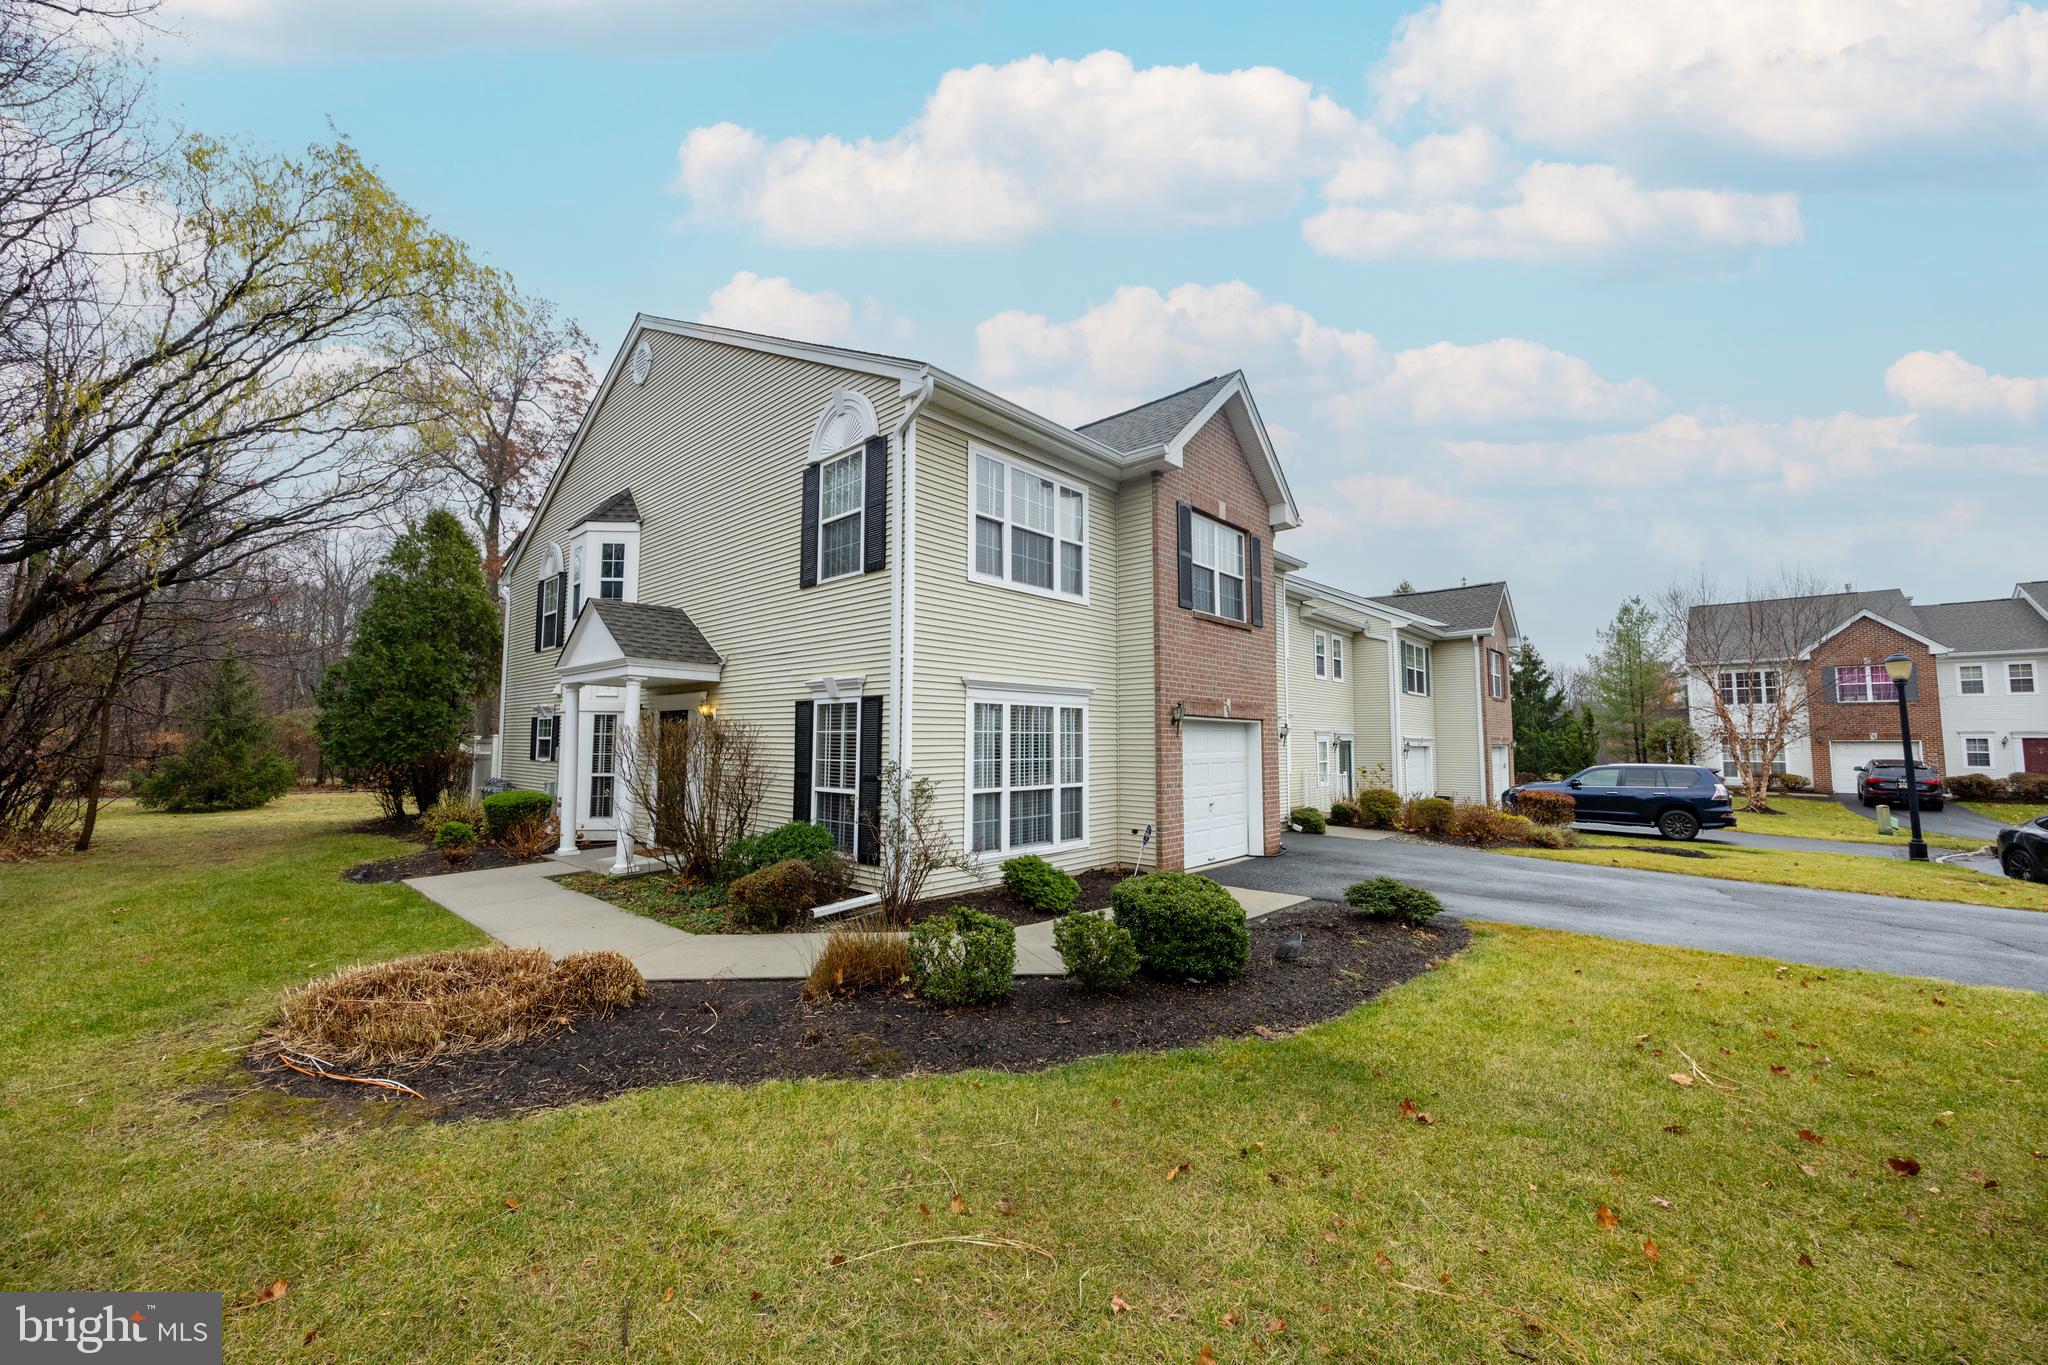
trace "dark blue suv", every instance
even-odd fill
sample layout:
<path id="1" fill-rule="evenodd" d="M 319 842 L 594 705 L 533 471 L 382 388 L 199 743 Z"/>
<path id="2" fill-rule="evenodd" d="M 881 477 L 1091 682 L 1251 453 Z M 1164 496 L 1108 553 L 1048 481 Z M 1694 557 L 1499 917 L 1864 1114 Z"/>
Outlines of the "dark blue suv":
<path id="1" fill-rule="evenodd" d="M 1502 803 L 1511 810 L 1519 792 L 1546 791 L 1568 794 L 1576 801 L 1576 822 L 1651 826 L 1667 839 L 1692 840 L 1702 829 L 1735 828 L 1736 820 L 1726 786 L 1712 769 L 1690 766 L 1638 764 L 1602 764 L 1584 770 L 1561 782 L 1534 782 L 1504 791 Z"/>

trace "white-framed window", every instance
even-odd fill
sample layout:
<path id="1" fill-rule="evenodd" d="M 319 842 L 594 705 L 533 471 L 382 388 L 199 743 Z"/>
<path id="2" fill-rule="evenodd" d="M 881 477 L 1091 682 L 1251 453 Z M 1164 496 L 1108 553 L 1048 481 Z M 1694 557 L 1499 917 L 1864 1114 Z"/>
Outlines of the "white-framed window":
<path id="1" fill-rule="evenodd" d="M 1718 673 L 1717 685 L 1721 700 L 1728 705 L 1774 704 L 1777 700 L 1780 674 L 1775 669 L 1762 670 L 1723 670 Z"/>
<path id="2" fill-rule="evenodd" d="M 1330 637 L 1330 664 L 1332 680 L 1342 680 L 1344 676 L 1344 635 L 1333 633 Z"/>
<path id="3" fill-rule="evenodd" d="M 2014 662 L 2007 664 L 2008 692 L 2015 694 L 2032 694 L 2035 690 L 2035 677 L 2033 662 Z"/>
<path id="4" fill-rule="evenodd" d="M 977 446 L 972 448 L 973 487 L 972 492 L 970 575 L 974 579 L 1076 600 L 1086 598 L 1087 492 L 1082 488 Z"/>
<path id="5" fill-rule="evenodd" d="M 1428 695 L 1430 691 L 1430 674 L 1431 652 L 1428 646 L 1403 640 L 1402 644 L 1403 692 L 1416 695 Z"/>
<path id="6" fill-rule="evenodd" d="M 611 818 L 613 814 L 615 749 L 619 716 L 615 713 L 601 713 L 592 715 L 592 739 L 590 761 L 589 817 L 594 820 Z"/>
<path id="7" fill-rule="evenodd" d="M 1730 754 L 1724 757 L 1722 768 L 1722 777 L 1732 779 L 1741 779 L 1742 770 L 1735 754 Z M 1770 772 L 1774 775 L 1782 775 L 1788 771 L 1786 757 L 1782 749 L 1770 765 Z M 1751 746 L 1751 755 L 1753 759 L 1760 758 L 1763 746 Z"/>
<path id="8" fill-rule="evenodd" d="M 540 762 L 554 762 L 557 756 L 558 747 L 557 734 L 561 719 L 559 715 L 536 716 L 534 735 L 534 760 Z"/>
<path id="9" fill-rule="evenodd" d="M 831 833 L 838 851 L 849 857 L 856 856 L 858 839 L 858 806 L 859 700 L 831 701 L 821 700 L 814 703 L 813 770 L 813 819 Z"/>
<path id="10" fill-rule="evenodd" d="M 1836 692 L 1835 700 L 1840 703 L 1897 702 L 1897 690 L 1885 667 L 1881 665 L 1838 666 L 1835 671 Z"/>
<path id="11" fill-rule="evenodd" d="M 1087 709 L 1081 702 L 1060 698 L 974 696 L 969 702 L 970 828 L 974 852 L 1006 853 L 1076 845 L 1086 840 L 1086 779 Z"/>
<path id="12" fill-rule="evenodd" d="M 572 547 L 569 574 L 570 596 L 570 620 L 575 620 L 579 615 L 584 596 L 584 545 L 579 542 Z"/>
<path id="13" fill-rule="evenodd" d="M 1498 700 L 1506 697 L 1505 661 L 1503 653 L 1497 650 L 1489 650 L 1489 687 L 1491 698 Z"/>
<path id="14" fill-rule="evenodd" d="M 1964 695 L 1984 695 L 1986 691 L 1986 682 L 1983 664 L 1964 664 L 1958 666 L 1958 676 L 1959 694 Z"/>
<path id="15" fill-rule="evenodd" d="M 1327 677 L 1327 638 L 1324 632 L 1316 631 L 1313 638 L 1314 668 L 1314 676 L 1318 678 Z"/>
<path id="16" fill-rule="evenodd" d="M 608 600 L 623 600 L 626 594 L 627 560 L 627 545 L 623 542 L 604 541 L 599 544 L 600 571 L 599 576 L 599 597 Z"/>
<path id="17" fill-rule="evenodd" d="M 820 498 L 819 527 L 819 581 L 861 573 L 864 559 L 865 447 L 857 447 L 823 462 L 819 474 Z"/>
<path id="18" fill-rule="evenodd" d="M 1964 740 L 1965 748 L 1965 763 L 1967 767 L 1989 769 L 1992 763 L 1991 741 L 1989 736 L 1966 736 Z"/>
<path id="19" fill-rule="evenodd" d="M 1191 515 L 1192 588 L 1193 610 L 1237 621 L 1246 621 L 1246 538 L 1243 532 L 1194 511 Z"/>
<path id="20" fill-rule="evenodd" d="M 1317 737 L 1316 744 L 1318 785 L 1327 787 L 1329 780 L 1330 741 L 1324 737 Z"/>
<path id="21" fill-rule="evenodd" d="M 542 582 L 540 600 L 541 638 L 543 646 L 560 645 L 564 639 L 562 619 L 561 578 L 556 574 L 550 574 Z"/>

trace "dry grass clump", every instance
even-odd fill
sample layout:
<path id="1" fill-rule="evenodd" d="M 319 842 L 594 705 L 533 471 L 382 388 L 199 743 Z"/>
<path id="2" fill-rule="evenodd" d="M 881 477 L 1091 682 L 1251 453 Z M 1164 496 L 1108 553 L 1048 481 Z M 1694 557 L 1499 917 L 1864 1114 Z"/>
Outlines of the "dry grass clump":
<path id="1" fill-rule="evenodd" d="M 524 1039 L 553 1021 L 607 1013 L 645 997 L 647 986 L 637 969 L 624 956 L 609 952 L 578 954 L 556 962 L 543 950 L 501 946 L 440 952 L 347 969 L 284 993 L 269 1042 L 334 1063 L 382 1064 L 423 1061 L 440 1053 L 502 1046 Z"/>
<path id="2" fill-rule="evenodd" d="M 909 975 L 910 964 L 907 935 L 855 924 L 832 929 L 806 980 L 803 994 L 812 999 L 895 987 Z"/>

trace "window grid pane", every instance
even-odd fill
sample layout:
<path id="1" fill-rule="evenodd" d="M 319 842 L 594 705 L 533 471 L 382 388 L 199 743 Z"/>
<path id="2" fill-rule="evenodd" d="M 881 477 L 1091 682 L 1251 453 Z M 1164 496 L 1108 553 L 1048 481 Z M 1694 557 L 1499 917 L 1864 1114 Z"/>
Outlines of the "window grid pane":
<path id="1" fill-rule="evenodd" d="M 1001 522 L 978 516 L 975 523 L 975 566 L 978 573 L 1000 578 L 1003 574 L 1003 528 Z"/>
<path id="2" fill-rule="evenodd" d="M 978 512 L 999 519 L 1004 515 L 1004 469 L 1001 464 L 984 456 L 977 455 L 975 460 L 976 472 L 976 508 Z"/>
<path id="3" fill-rule="evenodd" d="M 1220 593 L 1220 605 L 1218 614 L 1233 620 L 1243 620 L 1245 616 L 1244 589 L 1243 579 L 1222 573 L 1219 577 Z"/>
<path id="4" fill-rule="evenodd" d="M 1062 542 L 1059 547 L 1061 562 L 1061 572 L 1060 591 L 1079 596 L 1083 590 L 1083 546 L 1069 542 Z"/>
<path id="5" fill-rule="evenodd" d="M 831 578 L 856 572 L 860 568 L 863 533 L 862 516 L 857 513 L 826 524 L 823 529 L 822 577 Z"/>
<path id="6" fill-rule="evenodd" d="M 1079 708 L 1062 708 L 1060 715 L 1060 770 L 1059 781 L 1064 784 L 1079 784 L 1083 779 L 1084 759 L 1082 713 Z"/>
<path id="7" fill-rule="evenodd" d="M 1018 472 L 1013 473 L 1013 516 L 1016 524 L 1050 536 L 1054 530 L 1054 485 L 1048 480 Z"/>
<path id="8" fill-rule="evenodd" d="M 1012 553 L 1012 577 L 1015 581 L 1032 586 L 1048 589 L 1052 588 L 1052 538 L 1017 525 L 1011 529 Z"/>
<path id="9" fill-rule="evenodd" d="M 1192 572 L 1193 610 L 1214 614 L 1216 589 L 1214 570 L 1197 566 Z"/>
<path id="10" fill-rule="evenodd" d="M 974 707 L 973 736 L 973 765 L 972 784 L 975 791 L 997 790 L 1002 786 L 1002 742 L 1003 706 L 992 703 L 977 703 Z"/>
<path id="11" fill-rule="evenodd" d="M 1083 834 L 1082 807 L 1082 789 L 1078 787 L 1067 787 L 1060 790 L 1060 841 L 1065 842 L 1079 840 Z"/>
<path id="12" fill-rule="evenodd" d="M 589 816 L 594 819 L 609 819 L 613 813 L 613 773 L 614 745 L 618 716 L 611 714 L 601 714 L 592 716 L 591 781 Z"/>
<path id="13" fill-rule="evenodd" d="M 978 451 L 973 458 L 973 574 L 1072 597 L 1083 597 L 1086 585 L 1087 494 Z"/>
<path id="14" fill-rule="evenodd" d="M 817 706 L 814 776 L 814 788 L 852 792 L 857 780 L 857 704 L 852 702 L 820 702 Z"/>
<path id="15" fill-rule="evenodd" d="M 850 856 L 855 852 L 855 803 L 853 795 L 837 792 L 818 793 L 817 804 L 817 822 L 830 832 L 839 851 Z"/>
<path id="16" fill-rule="evenodd" d="M 864 491 L 864 455 L 858 452 L 825 463 L 821 476 L 821 517 L 830 520 L 860 510 Z"/>
<path id="17" fill-rule="evenodd" d="M 1050 786 L 1053 781 L 1053 707 L 1037 705 L 1016 705 L 1011 707 L 1010 731 L 1011 747 L 1011 784 L 1013 788 Z"/>
<path id="18" fill-rule="evenodd" d="M 1966 765 L 1974 767 L 1987 767 L 1991 766 L 1990 742 L 1989 738 L 1967 738 L 1965 742 L 1966 746 Z"/>
<path id="19" fill-rule="evenodd" d="M 976 794 L 973 799 L 973 849 L 977 852 L 997 851 L 1001 848 L 1002 828 L 1002 797 L 1000 793 Z"/>
<path id="20" fill-rule="evenodd" d="M 1053 792 L 1049 787 L 1026 791 L 1014 791 L 1010 798 L 1010 847 L 1015 848 L 1035 846 L 1054 842 L 1053 819 Z"/>

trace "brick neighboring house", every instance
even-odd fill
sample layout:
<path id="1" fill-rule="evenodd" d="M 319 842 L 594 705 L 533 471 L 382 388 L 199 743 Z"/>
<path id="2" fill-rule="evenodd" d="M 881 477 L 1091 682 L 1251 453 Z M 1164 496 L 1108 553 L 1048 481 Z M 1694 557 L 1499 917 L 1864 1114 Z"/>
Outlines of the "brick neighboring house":
<path id="1" fill-rule="evenodd" d="M 1906 706 L 1918 755 L 1949 777 L 1971 771 L 2000 778 L 2016 771 L 2048 772 L 2048 583 L 2019 583 L 2008 598 L 1920 605 L 1897 589 L 1829 594 L 1774 603 L 1724 603 L 1695 608 L 1688 632 L 1694 641 L 1740 635 L 1715 625 L 1720 617 L 1783 610 L 1813 624 L 1812 640 L 1793 659 L 1692 659 L 1687 702 L 1704 740 L 1702 761 L 1718 765 L 1726 776 L 1739 776 L 1738 764 L 1714 743 L 1708 673 L 1726 701 L 1766 699 L 1772 704 L 1805 707 L 1805 732 L 1791 738 L 1773 771 L 1809 776 L 1816 792 L 1849 793 L 1856 789 L 1856 769 L 1875 757 L 1897 757 L 1901 744 L 1896 694 L 1883 660 L 1903 652 L 1915 666 Z"/>

